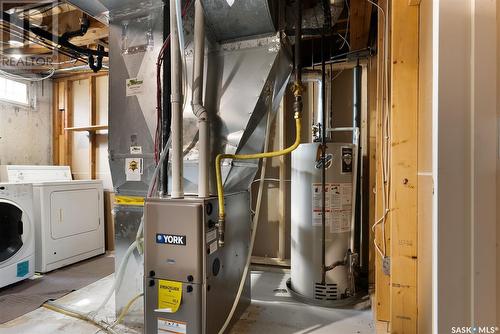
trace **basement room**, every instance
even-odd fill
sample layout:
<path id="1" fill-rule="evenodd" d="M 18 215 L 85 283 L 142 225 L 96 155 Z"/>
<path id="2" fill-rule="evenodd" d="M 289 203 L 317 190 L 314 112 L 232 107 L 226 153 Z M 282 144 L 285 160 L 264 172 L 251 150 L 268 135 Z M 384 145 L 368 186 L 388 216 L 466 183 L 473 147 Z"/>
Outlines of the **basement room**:
<path id="1" fill-rule="evenodd" d="M 483 0 L 0 0 L 0 334 L 397 334 L 500 333 L 500 1 Z"/>

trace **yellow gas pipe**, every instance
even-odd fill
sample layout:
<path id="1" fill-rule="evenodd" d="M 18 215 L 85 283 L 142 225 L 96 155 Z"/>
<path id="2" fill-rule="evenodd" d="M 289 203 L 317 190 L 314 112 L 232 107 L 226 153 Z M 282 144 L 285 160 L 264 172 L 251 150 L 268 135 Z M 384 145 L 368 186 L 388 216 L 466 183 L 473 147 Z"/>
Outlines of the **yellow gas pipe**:
<path id="1" fill-rule="evenodd" d="M 243 160 L 247 160 L 276 157 L 288 154 L 295 150 L 299 145 L 301 141 L 301 115 L 299 112 L 295 112 L 296 134 L 295 142 L 288 148 L 278 151 L 253 154 L 242 154 L 238 155 L 232 154 L 221 154 L 217 155 L 215 164 L 216 164 L 217 194 L 218 195 L 219 211 L 218 227 L 219 233 L 219 241 L 220 247 L 224 245 L 225 214 L 224 201 L 224 192 L 221 171 L 221 163 L 223 159 Z M 296 86 L 294 90 L 296 95 L 301 93 L 301 88 Z"/>

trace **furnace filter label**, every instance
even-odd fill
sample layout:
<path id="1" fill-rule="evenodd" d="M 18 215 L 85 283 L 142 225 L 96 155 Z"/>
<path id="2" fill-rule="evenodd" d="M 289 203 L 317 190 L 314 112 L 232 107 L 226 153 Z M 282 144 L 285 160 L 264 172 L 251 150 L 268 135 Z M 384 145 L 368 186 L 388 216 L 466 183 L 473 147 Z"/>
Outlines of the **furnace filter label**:
<path id="1" fill-rule="evenodd" d="M 347 232 L 351 230 L 352 210 L 352 183 L 325 183 L 325 219 L 326 227 L 329 228 L 331 233 L 338 233 Z M 322 187 L 321 183 L 314 183 L 312 186 L 312 226 L 322 226 Z"/>
<path id="2" fill-rule="evenodd" d="M 158 287 L 158 308 L 156 311 L 160 312 L 165 311 L 163 312 L 175 313 L 178 309 L 181 302 L 182 296 L 182 283 L 180 282 L 164 280 L 159 280 Z M 182 333 L 180 332 L 173 332 L 176 333 Z"/>
<path id="3" fill-rule="evenodd" d="M 158 318 L 158 334 L 170 333 L 183 334 L 187 334 L 187 323 L 172 320 L 160 318 Z"/>

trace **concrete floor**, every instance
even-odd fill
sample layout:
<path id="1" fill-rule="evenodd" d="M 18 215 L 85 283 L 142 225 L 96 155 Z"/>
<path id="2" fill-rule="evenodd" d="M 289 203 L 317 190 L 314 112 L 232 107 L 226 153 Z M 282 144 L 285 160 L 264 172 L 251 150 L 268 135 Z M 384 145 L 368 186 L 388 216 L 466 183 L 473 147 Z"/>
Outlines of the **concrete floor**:
<path id="1" fill-rule="evenodd" d="M 330 334 L 334 333 L 351 334 L 362 334 L 375 333 L 374 323 L 371 310 L 335 310 L 306 305 L 296 302 L 286 291 L 286 284 L 289 274 L 255 271 L 252 274 L 252 303 L 248 310 L 236 324 L 231 333 L 258 334 L 266 333 L 281 334 L 289 333 L 304 334 Z M 55 312 L 44 308 L 40 308 L 32 312 L 0 326 L 0 334 L 45 334 L 66 333 L 79 334 L 100 333 L 99 329 L 91 324 Z M 88 312 L 93 309 L 113 283 L 113 276 L 111 275 L 84 288 L 74 292 L 58 300 L 59 303 Z M 103 311 L 101 317 L 111 323 L 114 319 L 114 303 L 112 299 Z M 126 334 L 134 334 L 143 332 L 140 328 L 135 329 L 119 326 L 114 330 Z"/>

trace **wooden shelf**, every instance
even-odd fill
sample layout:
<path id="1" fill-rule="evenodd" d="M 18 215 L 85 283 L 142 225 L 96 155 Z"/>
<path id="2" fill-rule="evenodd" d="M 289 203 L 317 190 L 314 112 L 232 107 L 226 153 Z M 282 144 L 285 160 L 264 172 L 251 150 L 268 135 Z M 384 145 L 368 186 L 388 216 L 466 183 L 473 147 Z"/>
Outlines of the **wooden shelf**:
<path id="1" fill-rule="evenodd" d="M 93 126 L 74 127 L 65 128 L 64 130 L 67 131 L 75 131 L 73 132 L 81 131 L 96 132 L 94 131 L 104 130 L 108 129 L 108 125 L 91 125 Z"/>

